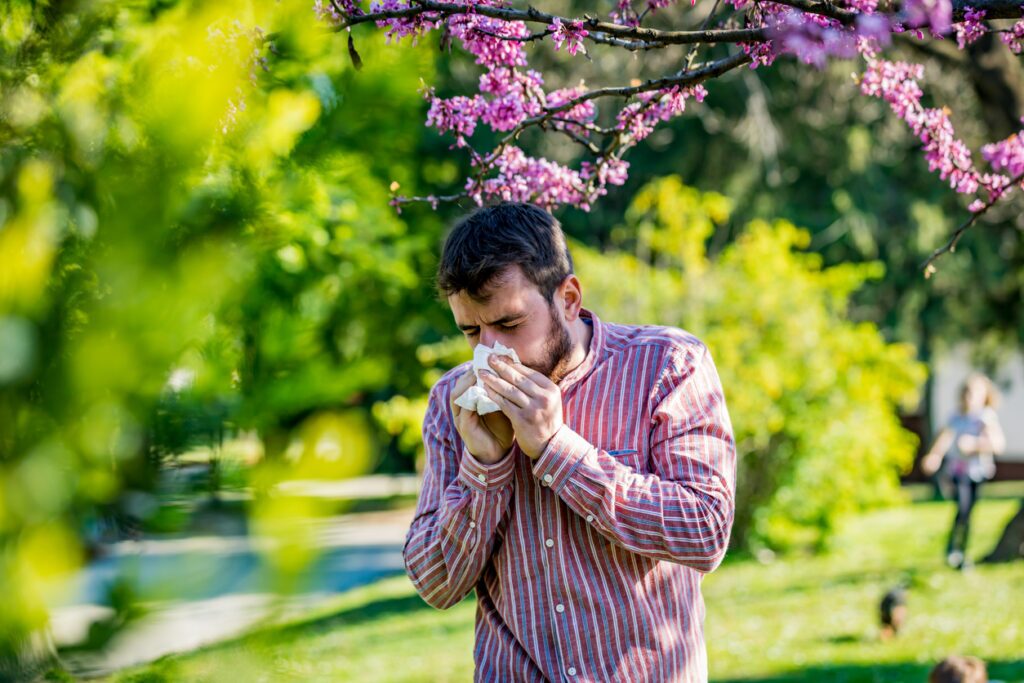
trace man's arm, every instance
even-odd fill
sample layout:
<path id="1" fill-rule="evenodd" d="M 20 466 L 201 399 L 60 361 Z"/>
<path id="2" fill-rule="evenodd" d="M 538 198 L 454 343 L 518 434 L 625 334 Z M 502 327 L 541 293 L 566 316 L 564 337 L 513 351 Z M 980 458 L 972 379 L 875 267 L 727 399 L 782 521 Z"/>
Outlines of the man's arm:
<path id="1" fill-rule="evenodd" d="M 494 465 L 483 465 L 462 446 L 459 450 L 455 445 L 461 443 L 448 410 L 448 391 L 435 386 L 431 393 L 422 429 L 426 453 L 424 480 L 414 519 L 406 538 L 403 554 L 407 573 L 418 592 L 429 605 L 441 609 L 446 609 L 460 602 L 474 586 L 491 555 L 495 531 L 511 499 L 514 470 L 514 455 L 512 451 Z"/>
<path id="2" fill-rule="evenodd" d="M 732 429 L 717 371 L 705 346 L 697 342 L 669 355 L 653 394 L 654 406 L 650 437 L 650 455 L 655 473 L 641 475 L 590 443 L 567 425 L 560 427 L 532 467 L 539 480 L 553 489 L 576 513 L 587 518 L 599 533 L 633 553 L 683 564 L 701 572 L 709 572 L 720 564 L 727 550 L 734 514 L 736 455 Z"/>

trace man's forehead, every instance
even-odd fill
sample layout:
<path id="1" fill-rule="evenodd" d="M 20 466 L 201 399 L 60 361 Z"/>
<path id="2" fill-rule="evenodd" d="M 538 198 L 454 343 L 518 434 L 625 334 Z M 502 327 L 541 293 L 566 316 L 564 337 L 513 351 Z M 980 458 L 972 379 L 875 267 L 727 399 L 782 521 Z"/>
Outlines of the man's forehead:
<path id="1" fill-rule="evenodd" d="M 452 309 L 456 322 L 461 327 L 475 326 L 481 323 L 491 325 L 511 322 L 524 317 L 529 314 L 530 306 L 525 302 L 517 299 L 512 301 L 508 300 L 499 301 L 495 299 L 488 304 L 479 304 L 475 306 L 459 305 L 465 302 L 452 302 Z"/>

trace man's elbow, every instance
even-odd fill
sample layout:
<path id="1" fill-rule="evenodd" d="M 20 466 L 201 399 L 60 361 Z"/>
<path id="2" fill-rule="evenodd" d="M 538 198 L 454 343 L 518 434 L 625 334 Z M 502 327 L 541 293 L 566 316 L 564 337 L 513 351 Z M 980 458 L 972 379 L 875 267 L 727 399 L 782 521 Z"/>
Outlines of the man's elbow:
<path id="1" fill-rule="evenodd" d="M 727 510 L 715 509 L 709 511 L 706 518 L 705 532 L 697 554 L 690 552 L 684 563 L 699 572 L 706 574 L 718 568 L 723 562 L 729 547 L 733 522 L 732 508 L 730 506 Z"/>
<path id="2" fill-rule="evenodd" d="M 425 576 L 421 576 L 413 567 L 406 563 L 406 573 L 416 591 L 429 606 L 439 610 L 446 610 L 460 603 L 468 592 L 461 595 L 450 586 L 446 576 L 440 576 L 427 572 Z"/>

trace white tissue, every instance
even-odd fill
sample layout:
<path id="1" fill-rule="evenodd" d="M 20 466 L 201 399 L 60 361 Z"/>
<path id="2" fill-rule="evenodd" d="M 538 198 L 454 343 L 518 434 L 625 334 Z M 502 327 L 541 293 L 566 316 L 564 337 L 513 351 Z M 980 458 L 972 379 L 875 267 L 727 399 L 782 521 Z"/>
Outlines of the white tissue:
<path id="1" fill-rule="evenodd" d="M 474 411 L 481 415 L 490 413 L 500 410 L 499 406 L 487 395 L 484 384 L 480 376 L 480 370 L 487 369 L 493 371 L 488 362 L 488 358 L 492 355 L 500 355 L 509 356 L 514 362 L 519 363 L 520 361 L 515 350 L 505 346 L 500 342 L 495 342 L 494 348 L 479 344 L 474 348 L 473 368 L 476 378 L 476 383 L 468 388 L 463 394 L 455 399 L 455 404 L 463 408 Z"/>

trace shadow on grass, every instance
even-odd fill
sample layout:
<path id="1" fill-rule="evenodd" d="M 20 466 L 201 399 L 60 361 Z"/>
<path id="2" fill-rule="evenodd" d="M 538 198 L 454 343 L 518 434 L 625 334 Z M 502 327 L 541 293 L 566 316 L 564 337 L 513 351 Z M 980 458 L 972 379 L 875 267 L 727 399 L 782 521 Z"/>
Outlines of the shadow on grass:
<path id="1" fill-rule="evenodd" d="M 878 665 L 846 664 L 817 666 L 768 677 L 736 678 L 727 679 L 719 678 L 710 679 L 712 683 L 925 683 L 934 664 L 903 663 Z M 1016 683 L 1024 680 L 1024 660 L 1012 661 L 988 662 L 989 679 Z"/>
<path id="2" fill-rule="evenodd" d="M 318 618 L 273 629 L 272 632 L 276 638 L 295 639 L 309 637 L 344 626 L 357 626 L 398 614 L 410 615 L 416 613 L 435 610 L 418 595 L 413 595 L 380 599 L 363 605 L 343 610 Z"/>

